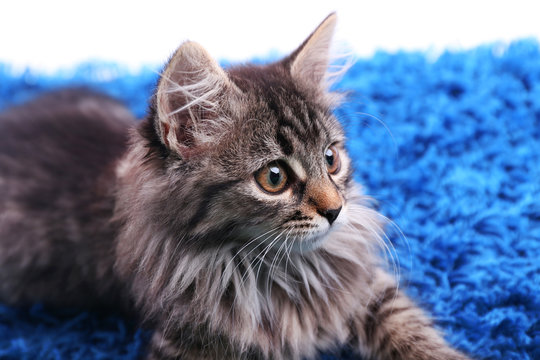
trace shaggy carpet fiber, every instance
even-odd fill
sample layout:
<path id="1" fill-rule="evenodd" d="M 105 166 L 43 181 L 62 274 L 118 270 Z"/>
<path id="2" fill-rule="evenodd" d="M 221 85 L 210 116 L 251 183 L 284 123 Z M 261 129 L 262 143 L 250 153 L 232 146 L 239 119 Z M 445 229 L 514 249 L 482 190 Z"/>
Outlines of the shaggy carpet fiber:
<path id="1" fill-rule="evenodd" d="M 423 53 L 379 53 L 371 58 L 358 60 L 338 86 L 350 92 L 349 102 L 336 112 L 347 128 L 349 139 L 348 145 L 356 167 L 356 178 L 379 203 L 380 210 L 396 224 L 388 229 L 393 246 L 385 253 L 398 267 L 402 286 L 414 299 L 431 313 L 449 342 L 478 359 L 540 359 L 540 46 L 535 40 L 521 40 L 508 46 L 490 45 L 467 51 L 445 53 L 435 58 Z M 28 308 L 12 308 L 0 305 L 0 359 L 136 359 L 144 350 L 149 335 L 118 316 L 75 311 L 53 312 L 38 305 Z M 146 102 L 156 80 L 156 71 L 149 68 L 133 74 L 116 64 L 91 63 L 50 76 L 40 76 L 31 71 L 17 72 L 7 65 L 0 65 L 0 108 L 24 101 L 44 91 L 73 84 L 87 84 L 122 99 L 139 117 L 145 116 Z M 347 349 L 340 353 L 322 355 L 325 360 L 353 359 Z"/>

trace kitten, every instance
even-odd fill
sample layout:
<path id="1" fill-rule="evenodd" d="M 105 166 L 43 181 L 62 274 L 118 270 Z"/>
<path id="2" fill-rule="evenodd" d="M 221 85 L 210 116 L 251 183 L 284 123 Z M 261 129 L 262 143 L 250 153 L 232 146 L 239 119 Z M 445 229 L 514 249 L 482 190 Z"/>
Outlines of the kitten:
<path id="1" fill-rule="evenodd" d="M 297 50 L 281 61 L 267 65 L 245 65 L 222 69 L 198 43 L 182 43 L 165 67 L 150 105 L 148 117 L 138 124 L 121 104 L 104 96 L 82 90 L 61 90 L 0 115 L 0 301 L 11 304 L 41 302 L 55 306 L 115 307 L 135 312 L 155 329 L 146 359 L 291 359 L 314 358 L 320 352 L 347 345 L 364 357 L 378 359 L 468 359 L 446 345 L 427 317 L 396 287 L 396 283 L 383 269 L 375 248 L 382 235 L 383 222 L 352 179 L 351 161 L 345 152 L 343 129 L 332 114 L 340 96 L 329 92 L 325 77 L 329 61 L 328 51 L 336 21 L 336 15 L 331 13 Z"/>

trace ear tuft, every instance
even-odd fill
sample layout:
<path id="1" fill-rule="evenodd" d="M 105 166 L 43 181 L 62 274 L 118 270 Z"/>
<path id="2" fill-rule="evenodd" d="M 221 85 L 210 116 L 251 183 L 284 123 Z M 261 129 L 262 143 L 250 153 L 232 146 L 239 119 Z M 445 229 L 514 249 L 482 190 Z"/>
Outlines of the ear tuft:
<path id="1" fill-rule="evenodd" d="M 158 120 L 157 129 L 163 143 L 169 148 L 186 158 L 200 150 L 200 145 L 205 142 L 204 138 L 208 137 L 211 126 L 221 116 L 223 99 L 227 96 L 231 83 L 224 71 L 202 46 L 194 42 L 185 42 L 176 51 L 167 65 L 161 76 L 156 95 L 156 103 Z"/>

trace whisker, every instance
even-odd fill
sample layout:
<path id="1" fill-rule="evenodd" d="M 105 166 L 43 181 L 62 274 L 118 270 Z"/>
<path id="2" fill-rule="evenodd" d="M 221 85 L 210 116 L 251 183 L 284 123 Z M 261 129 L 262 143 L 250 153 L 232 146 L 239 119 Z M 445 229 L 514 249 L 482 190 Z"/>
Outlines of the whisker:
<path id="1" fill-rule="evenodd" d="M 398 232 L 399 238 L 402 239 L 407 247 L 407 251 L 408 251 L 411 268 L 412 268 L 412 253 L 409 241 L 398 225 L 393 221 L 384 215 L 372 209 L 360 205 L 352 204 L 351 203 L 350 208 L 354 210 L 359 210 L 365 213 L 369 213 L 371 215 L 378 217 L 382 219 L 384 223 L 389 224 L 394 230 Z M 387 237 L 385 231 L 384 233 L 379 225 L 378 227 L 380 232 L 385 234 L 385 236 L 391 244 L 393 244 Z"/>
<path id="2" fill-rule="evenodd" d="M 376 116 L 375 115 L 363 112 L 357 112 L 353 113 L 356 115 L 360 115 L 368 117 L 375 120 L 384 127 L 388 134 L 391 138 L 395 149 L 396 149 L 397 152 L 398 147 L 397 142 L 392 132 L 388 126 L 383 120 Z"/>
<path id="3" fill-rule="evenodd" d="M 390 262 L 391 262 L 393 269 L 394 274 L 398 280 L 400 276 L 399 271 L 399 259 L 397 256 L 397 252 L 395 248 L 392 243 L 379 225 L 370 220 L 369 221 L 369 217 L 365 217 L 365 220 L 370 223 L 362 225 L 373 235 L 375 240 L 385 249 L 385 260 Z M 383 234 L 384 238 L 380 236 L 381 232 Z M 386 255 L 387 253 L 390 258 L 390 261 Z"/>
<path id="4" fill-rule="evenodd" d="M 285 239 L 284 241 L 279 247 L 270 264 L 269 269 L 269 273 L 267 278 L 266 291 L 266 292 L 270 298 L 271 294 L 271 288 L 272 290 L 271 283 L 273 278 L 276 273 L 277 267 L 279 265 L 280 259 L 279 261 L 281 251 L 282 249 L 286 244 L 287 239 L 291 231 L 290 229 L 289 232 L 285 235 Z"/>
<path id="5" fill-rule="evenodd" d="M 271 237 L 271 233 L 275 231 L 279 230 L 279 227 L 276 227 L 252 239 L 247 242 L 238 250 L 236 252 L 232 257 L 225 267 L 222 273 L 222 279 L 221 279 L 223 282 L 223 277 L 226 272 L 237 256 L 242 256 L 245 258 L 248 256 L 260 246 L 268 238 L 266 238 L 258 244 L 246 254 L 242 255 L 243 251 L 252 244 L 256 241 L 265 236 L 269 233 Z M 239 264 L 235 266 L 231 272 L 232 274 L 238 268 Z"/>
<path id="6" fill-rule="evenodd" d="M 246 260 L 249 255 L 250 254 L 266 242 L 270 237 L 274 236 L 275 232 L 271 233 L 273 234 L 269 234 L 258 244 L 249 253 L 245 255 L 247 256 L 242 257 L 242 261 Z M 242 274 L 240 285 L 243 286 L 244 283 L 251 270 L 252 264 L 250 264 L 248 259 L 248 266 L 246 266 L 246 270 L 244 274 Z M 268 245 L 262 249 L 261 253 L 268 249 L 272 249 L 271 248 L 276 240 L 276 238 L 272 239 Z M 259 256 L 260 255 L 256 255 L 255 258 L 255 264 L 257 263 Z M 256 281 L 257 280 L 257 276 L 256 275 L 255 280 Z M 275 230 L 279 231 L 279 228 Z M 279 237 L 279 234 L 276 236 Z"/>
<path id="7" fill-rule="evenodd" d="M 396 279 L 396 290 L 399 290 L 401 274 L 400 271 L 400 260 L 397 251 L 392 242 L 383 230 L 379 224 L 371 220 L 373 216 L 381 217 L 385 220 L 389 220 L 378 212 L 363 206 L 358 205 L 350 206 L 351 212 L 363 215 L 369 214 L 371 216 L 360 216 L 365 221 L 358 224 L 372 234 L 377 243 L 385 249 L 385 257 L 388 261 L 386 254 L 390 256 L 393 272 Z M 383 234 L 384 238 L 379 234 Z M 368 221 L 368 224 L 364 223 Z"/>
<path id="8" fill-rule="evenodd" d="M 279 240 L 282 235 L 286 230 L 282 230 L 266 247 L 262 252 L 262 256 L 258 255 L 256 258 L 256 262 L 255 262 L 254 266 L 257 266 L 257 259 L 259 264 L 256 274 L 255 280 L 258 282 L 260 271 L 265 258 L 268 253 L 272 248 Z"/>

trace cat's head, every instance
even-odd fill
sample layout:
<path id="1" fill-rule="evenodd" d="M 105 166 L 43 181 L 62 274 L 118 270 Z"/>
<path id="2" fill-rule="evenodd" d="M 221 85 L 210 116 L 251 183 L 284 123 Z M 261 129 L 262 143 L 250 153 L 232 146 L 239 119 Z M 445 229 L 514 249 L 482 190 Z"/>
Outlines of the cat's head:
<path id="1" fill-rule="evenodd" d="M 296 51 L 281 61 L 266 65 L 245 65 L 222 69 L 199 44 L 187 41 L 175 52 L 162 74 L 154 99 L 153 118 L 154 143 L 159 142 L 163 171 L 169 182 L 168 204 L 164 212 L 178 228 L 188 232 L 187 236 L 198 241 L 220 245 L 224 238 L 244 243 L 250 241 L 256 244 L 273 242 L 272 247 L 289 246 L 294 249 L 313 249 L 322 243 L 332 229 L 346 222 L 351 175 L 350 161 L 344 147 L 344 135 L 340 125 L 332 113 L 337 97 L 328 90 L 329 49 L 336 21 L 336 14 L 330 14 Z"/>

